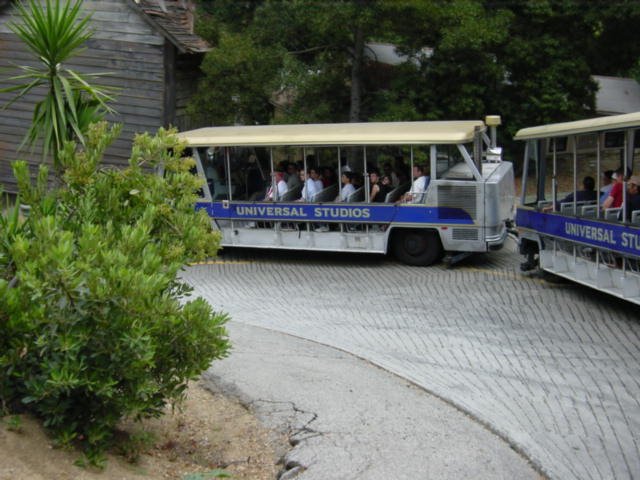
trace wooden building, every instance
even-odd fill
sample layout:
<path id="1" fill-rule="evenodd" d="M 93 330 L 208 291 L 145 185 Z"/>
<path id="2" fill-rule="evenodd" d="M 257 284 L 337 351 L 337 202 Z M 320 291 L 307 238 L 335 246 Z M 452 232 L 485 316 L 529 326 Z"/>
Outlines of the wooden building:
<path id="1" fill-rule="evenodd" d="M 90 24 L 94 33 L 85 50 L 64 65 L 68 68 L 84 73 L 109 72 L 109 76 L 102 78 L 96 83 L 117 87 L 116 102 L 109 104 L 117 111 L 106 120 L 124 124 L 120 139 L 106 152 L 105 164 L 124 165 L 129 158 L 131 143 L 135 133 L 156 131 L 158 127 L 172 125 L 182 129 L 196 127 L 189 122 L 185 108 L 199 77 L 199 66 L 205 52 L 211 48 L 204 40 L 193 33 L 194 3 L 186 0 L 84 0 L 82 7 L 92 18 Z M 24 159 L 34 166 L 43 162 L 41 153 L 18 149 L 31 123 L 35 103 L 42 99 L 43 91 L 34 92 L 4 110 L 0 110 L 0 183 L 7 192 L 15 191 L 16 187 L 10 165 L 15 159 Z M 8 74 L 1 70 L 16 65 L 35 65 L 35 60 L 6 25 L 13 17 L 12 1 L 0 0 L 0 87 L 9 86 L 6 78 L 19 72 L 15 69 Z M 10 94 L 0 94 L 0 107 L 6 105 L 14 96 Z"/>

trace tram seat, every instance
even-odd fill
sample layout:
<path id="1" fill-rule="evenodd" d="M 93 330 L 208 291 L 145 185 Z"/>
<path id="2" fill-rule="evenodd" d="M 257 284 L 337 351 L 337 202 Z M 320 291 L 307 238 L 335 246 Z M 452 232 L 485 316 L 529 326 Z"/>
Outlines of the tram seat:
<path id="1" fill-rule="evenodd" d="M 336 197 L 338 193 L 338 184 L 334 184 L 329 186 L 312 196 L 311 202 L 322 202 L 333 201 Z"/>
<path id="2" fill-rule="evenodd" d="M 261 190 L 254 192 L 249 196 L 248 200 L 250 201 L 263 200 L 267 192 L 267 188 L 262 188 Z"/>
<path id="3" fill-rule="evenodd" d="M 398 200 L 402 194 L 406 192 L 406 191 L 409 187 L 409 183 L 406 183 L 401 185 L 388 192 L 385 198 L 385 203 L 392 203 Z"/>
<path id="4" fill-rule="evenodd" d="M 595 202 L 589 201 L 576 201 L 575 204 L 576 210 L 574 208 L 574 202 L 565 202 L 560 204 L 560 213 L 567 214 L 576 214 L 576 211 L 581 211 L 582 206 L 591 206 Z"/>
<path id="5" fill-rule="evenodd" d="M 349 203 L 360 202 L 364 201 L 364 187 L 361 187 L 357 189 L 347 197 L 346 203 Z"/>
<path id="6" fill-rule="evenodd" d="M 223 200 L 229 198 L 229 189 L 228 185 L 220 182 L 214 182 L 212 187 L 211 183 L 209 187 L 213 189 L 211 193 L 214 200 Z M 236 185 L 231 185 L 231 193 L 234 194 L 236 193 Z"/>
<path id="7" fill-rule="evenodd" d="M 615 221 L 619 219 L 619 216 L 622 209 L 621 207 L 617 207 L 615 208 L 609 208 L 605 209 L 605 220 Z"/>
<path id="8" fill-rule="evenodd" d="M 574 202 L 566 202 L 560 204 L 560 213 L 565 214 L 575 214 L 574 206 Z"/>
<path id="9" fill-rule="evenodd" d="M 634 224 L 640 224 L 640 210 L 635 210 L 631 212 L 631 223 Z"/>
<path id="10" fill-rule="evenodd" d="M 293 201 L 298 199 L 301 197 L 301 193 L 304 185 L 301 182 L 301 184 L 287 190 L 280 199 L 280 201 Z"/>
<path id="11" fill-rule="evenodd" d="M 581 216 L 584 217 L 591 218 L 595 218 L 597 215 L 597 210 L 598 206 L 596 205 L 585 205 L 581 207 L 580 212 Z"/>

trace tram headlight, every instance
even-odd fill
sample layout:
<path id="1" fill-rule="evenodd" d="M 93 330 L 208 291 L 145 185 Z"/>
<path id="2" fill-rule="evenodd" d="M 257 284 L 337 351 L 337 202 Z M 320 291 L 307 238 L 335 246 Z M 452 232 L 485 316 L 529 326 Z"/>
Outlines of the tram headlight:
<path id="1" fill-rule="evenodd" d="M 498 115 L 487 115 L 485 118 L 485 124 L 490 127 L 496 127 L 500 125 L 501 125 L 501 117 Z"/>

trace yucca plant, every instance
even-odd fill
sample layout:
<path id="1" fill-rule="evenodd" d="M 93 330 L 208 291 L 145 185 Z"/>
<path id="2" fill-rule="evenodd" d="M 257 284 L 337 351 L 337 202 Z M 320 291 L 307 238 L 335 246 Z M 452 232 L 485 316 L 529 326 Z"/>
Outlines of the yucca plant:
<path id="1" fill-rule="evenodd" d="M 66 140 L 76 140 L 85 145 L 85 133 L 89 123 L 99 120 L 113 110 L 105 103 L 112 100 L 113 90 L 107 87 L 92 85 L 89 81 L 105 73 L 81 74 L 63 66 L 65 62 L 81 51 L 85 42 L 93 35 L 89 27 L 90 15 L 83 16 L 81 10 L 82 0 L 48 0 L 44 1 L 28 0 L 16 3 L 18 18 L 9 23 L 9 27 L 22 41 L 39 62 L 39 66 L 18 66 L 22 73 L 6 80 L 18 84 L 0 89 L 0 92 L 17 92 L 17 94 L 4 108 L 19 100 L 35 88 L 42 87 L 48 88 L 45 97 L 36 105 L 31 126 L 22 145 L 33 146 L 41 138 L 43 142 L 43 155 L 52 154 L 55 170 L 60 170 L 59 154 Z"/>

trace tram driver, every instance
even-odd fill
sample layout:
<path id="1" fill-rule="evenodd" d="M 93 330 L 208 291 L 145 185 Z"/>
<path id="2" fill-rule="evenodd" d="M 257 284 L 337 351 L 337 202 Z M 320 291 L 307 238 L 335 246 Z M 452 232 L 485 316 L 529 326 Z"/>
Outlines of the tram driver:
<path id="1" fill-rule="evenodd" d="M 400 198 L 399 203 L 423 203 L 425 199 L 425 193 L 430 182 L 430 177 L 426 168 L 421 165 L 414 165 L 413 170 L 414 181 L 409 192 L 406 193 Z"/>

